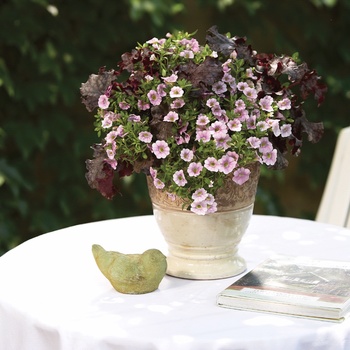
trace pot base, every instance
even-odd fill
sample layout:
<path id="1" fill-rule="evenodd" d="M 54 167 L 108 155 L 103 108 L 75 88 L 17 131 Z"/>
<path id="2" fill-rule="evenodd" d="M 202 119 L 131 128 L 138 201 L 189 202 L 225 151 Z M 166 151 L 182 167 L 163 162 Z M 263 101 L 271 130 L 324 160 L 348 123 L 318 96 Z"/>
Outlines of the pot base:
<path id="1" fill-rule="evenodd" d="M 241 209 L 219 212 L 209 215 L 201 216 L 188 211 L 175 210 L 157 206 L 153 202 L 153 212 L 158 225 L 168 245 L 167 270 L 167 274 L 172 276 L 189 279 L 204 280 L 225 278 L 235 276 L 246 270 L 246 264 L 244 259 L 238 255 L 238 246 L 248 226 L 253 210 L 253 204 Z"/>

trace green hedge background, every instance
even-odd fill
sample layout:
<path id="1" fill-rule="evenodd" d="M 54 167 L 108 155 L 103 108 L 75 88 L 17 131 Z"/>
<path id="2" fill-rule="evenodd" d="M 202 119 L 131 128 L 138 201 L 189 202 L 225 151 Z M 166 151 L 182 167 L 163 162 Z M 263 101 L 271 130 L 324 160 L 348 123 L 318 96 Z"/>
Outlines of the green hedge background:
<path id="1" fill-rule="evenodd" d="M 216 23 L 220 31 L 246 37 L 257 51 L 291 54 L 298 51 L 301 57 L 323 77 L 329 88 L 325 103 L 318 109 L 315 103 L 307 107 L 309 120 L 324 122 L 326 130 L 322 141 L 316 145 L 305 143 L 301 157 L 290 160 L 290 166 L 283 172 L 264 171 L 260 181 L 255 211 L 259 214 L 282 215 L 314 219 L 329 169 L 338 132 L 343 127 L 349 125 L 350 95 L 350 50 L 347 31 L 350 25 L 350 2 L 346 0 L 269 0 L 124 0 L 114 1 L 88 0 L 82 1 L 44 0 L 2 0 L 0 6 L 0 255 L 23 241 L 43 233 L 72 225 L 98 220 L 152 213 L 143 175 L 133 176 L 123 181 L 123 196 L 108 201 L 88 187 L 85 178 L 85 161 L 92 153 L 90 146 L 99 140 L 93 130 L 93 117 L 81 103 L 79 89 L 90 73 L 96 73 L 101 66 L 113 68 L 123 52 L 131 50 L 136 44 L 156 36 L 161 37 L 175 28 L 193 32 L 197 30 L 196 38 L 203 42 L 208 28 Z"/>

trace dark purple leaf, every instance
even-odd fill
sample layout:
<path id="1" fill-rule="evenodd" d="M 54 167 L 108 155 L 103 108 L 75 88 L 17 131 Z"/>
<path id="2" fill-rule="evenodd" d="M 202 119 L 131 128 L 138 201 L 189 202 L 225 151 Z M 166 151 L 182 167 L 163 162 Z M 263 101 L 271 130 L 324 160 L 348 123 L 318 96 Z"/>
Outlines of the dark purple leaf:
<path id="1" fill-rule="evenodd" d="M 98 100 L 101 95 L 106 93 L 107 89 L 111 85 L 112 81 L 116 79 L 115 70 L 106 71 L 102 69 L 97 76 L 95 73 L 90 75 L 86 83 L 82 83 L 80 90 L 82 98 L 82 101 L 85 105 L 88 111 L 93 111 L 98 105 Z"/>

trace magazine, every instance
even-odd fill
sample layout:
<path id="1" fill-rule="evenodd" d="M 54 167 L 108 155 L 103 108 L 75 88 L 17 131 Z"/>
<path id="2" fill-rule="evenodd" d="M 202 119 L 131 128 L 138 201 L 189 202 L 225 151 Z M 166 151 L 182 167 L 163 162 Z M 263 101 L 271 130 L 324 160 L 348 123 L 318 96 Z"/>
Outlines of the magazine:
<path id="1" fill-rule="evenodd" d="M 245 310 L 276 313 L 330 321 L 343 321 L 350 309 L 350 262 L 322 260 L 317 260 L 308 258 L 284 256 L 279 256 L 265 260 L 217 295 L 217 306 Z"/>

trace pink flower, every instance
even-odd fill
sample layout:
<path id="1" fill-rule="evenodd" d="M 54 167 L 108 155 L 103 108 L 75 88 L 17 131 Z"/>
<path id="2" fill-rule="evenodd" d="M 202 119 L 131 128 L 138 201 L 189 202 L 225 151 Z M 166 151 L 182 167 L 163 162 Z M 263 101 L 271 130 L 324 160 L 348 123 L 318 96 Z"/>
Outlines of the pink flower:
<path id="1" fill-rule="evenodd" d="M 193 151 L 189 149 L 185 148 L 183 150 L 182 148 L 180 155 L 181 159 L 187 162 L 189 162 L 193 159 L 194 155 Z"/>
<path id="2" fill-rule="evenodd" d="M 246 107 L 245 103 L 242 99 L 238 99 L 235 103 L 235 106 L 239 109 L 246 109 Z"/>
<path id="3" fill-rule="evenodd" d="M 171 88 L 169 95 L 172 98 L 178 98 L 182 97 L 184 93 L 183 89 L 178 86 L 175 86 Z"/>
<path id="4" fill-rule="evenodd" d="M 184 174 L 183 170 L 177 170 L 173 175 L 173 179 L 176 184 L 181 187 L 185 186 L 187 182 L 187 181 Z"/>
<path id="5" fill-rule="evenodd" d="M 259 138 L 252 136 L 248 138 L 247 141 L 252 148 L 256 149 L 260 147 L 260 144 L 261 142 Z"/>
<path id="6" fill-rule="evenodd" d="M 213 157 L 209 157 L 205 160 L 204 165 L 204 167 L 210 171 L 215 172 L 217 172 L 219 169 L 219 165 L 218 160 Z"/>
<path id="7" fill-rule="evenodd" d="M 277 151 L 278 150 L 274 149 L 273 150 L 269 152 L 263 153 L 262 158 L 264 163 L 268 165 L 274 165 L 277 159 Z"/>
<path id="8" fill-rule="evenodd" d="M 141 121 L 141 117 L 139 115 L 131 114 L 130 114 L 128 118 L 128 121 L 133 122 L 139 122 Z"/>
<path id="9" fill-rule="evenodd" d="M 149 100 L 152 105 L 160 105 L 160 104 L 162 100 L 161 96 L 154 90 L 150 90 L 147 95 L 147 96 Z"/>
<path id="10" fill-rule="evenodd" d="M 156 178 L 155 177 L 153 183 L 156 188 L 158 189 L 162 189 L 166 186 L 165 185 L 160 179 Z"/>
<path id="11" fill-rule="evenodd" d="M 291 108 L 291 102 L 289 98 L 284 98 L 284 99 L 278 102 L 277 105 L 280 110 L 287 110 Z"/>
<path id="12" fill-rule="evenodd" d="M 179 98 L 180 99 L 175 99 L 170 105 L 170 107 L 174 109 L 178 109 L 184 106 L 185 105 L 185 101 L 184 100 Z"/>
<path id="13" fill-rule="evenodd" d="M 246 168 L 240 167 L 242 168 L 237 169 L 234 173 L 232 180 L 239 185 L 241 185 L 246 182 L 249 178 L 250 174 L 250 170 Z"/>
<path id="14" fill-rule="evenodd" d="M 146 110 L 150 108 L 150 107 L 149 103 L 144 102 L 140 100 L 138 100 L 137 105 L 139 110 Z"/>
<path id="15" fill-rule="evenodd" d="M 210 125 L 209 129 L 213 135 L 217 134 L 226 133 L 227 131 L 227 127 L 225 123 L 220 121 L 216 121 Z"/>
<path id="16" fill-rule="evenodd" d="M 199 162 L 193 162 L 189 164 L 187 171 L 190 177 L 195 177 L 199 176 L 203 168 L 202 164 Z"/>
<path id="17" fill-rule="evenodd" d="M 165 82 L 169 83 L 173 83 L 177 81 L 178 77 L 176 74 L 172 74 L 172 75 L 168 77 L 164 77 L 162 78 Z"/>
<path id="18" fill-rule="evenodd" d="M 170 149 L 166 141 L 161 140 L 157 140 L 156 142 L 152 144 L 152 150 L 155 155 L 157 159 L 166 158 L 170 153 Z"/>
<path id="19" fill-rule="evenodd" d="M 211 136 L 211 132 L 208 130 L 197 130 L 196 135 L 196 141 L 201 141 L 205 143 L 210 141 Z"/>
<path id="20" fill-rule="evenodd" d="M 119 103 L 119 107 L 123 110 L 127 110 L 130 108 L 130 104 L 128 104 L 128 103 L 124 101 Z"/>
<path id="21" fill-rule="evenodd" d="M 219 106 L 219 102 L 214 98 L 211 98 L 207 100 L 206 105 L 210 108 L 214 108 L 215 106 Z"/>
<path id="22" fill-rule="evenodd" d="M 157 87 L 157 92 L 160 97 L 162 97 L 166 96 L 166 91 L 165 93 L 166 85 L 164 84 L 159 84 Z"/>
<path id="23" fill-rule="evenodd" d="M 281 125 L 280 131 L 281 129 L 281 136 L 283 137 L 287 137 L 291 135 L 292 131 L 291 125 L 290 124 L 286 124 L 282 126 Z"/>
<path id="24" fill-rule="evenodd" d="M 139 133 L 138 138 L 141 141 L 146 143 L 150 143 L 152 140 L 153 135 L 149 132 L 147 131 L 143 131 Z"/>
<path id="25" fill-rule="evenodd" d="M 163 120 L 167 122 L 174 122 L 179 119 L 178 113 L 175 112 L 175 111 L 171 111 L 166 115 L 165 116 Z"/>
<path id="26" fill-rule="evenodd" d="M 236 118 L 232 120 L 230 120 L 227 124 L 228 128 L 232 131 L 241 131 L 242 127 L 241 121 L 237 118 Z"/>
<path id="27" fill-rule="evenodd" d="M 214 83 L 212 87 L 213 91 L 217 94 L 219 95 L 225 93 L 227 91 L 227 87 L 225 83 L 221 81 L 217 81 L 219 82 Z"/>
<path id="28" fill-rule="evenodd" d="M 244 89 L 243 92 L 250 100 L 254 100 L 256 99 L 258 95 L 256 90 L 254 88 L 248 87 Z"/>
<path id="29" fill-rule="evenodd" d="M 101 95 L 98 100 L 98 104 L 99 108 L 103 109 L 107 109 L 108 108 L 110 103 L 107 96 L 105 95 Z"/>
<path id="30" fill-rule="evenodd" d="M 197 189 L 192 195 L 192 199 L 195 201 L 193 202 L 202 202 L 207 199 L 208 193 L 204 188 L 199 188 L 201 189 Z"/>
<path id="31" fill-rule="evenodd" d="M 215 140 L 216 147 L 218 148 L 222 148 L 226 150 L 228 147 L 229 149 L 229 143 L 231 139 L 229 135 L 225 132 L 222 132 L 218 133 L 213 136 Z"/>
<path id="32" fill-rule="evenodd" d="M 194 58 L 194 54 L 193 51 L 189 50 L 185 50 L 181 52 L 180 52 L 179 56 L 182 57 L 184 57 L 188 59 L 192 59 Z"/>
<path id="33" fill-rule="evenodd" d="M 223 155 L 219 160 L 219 166 L 220 166 L 219 170 L 225 174 L 229 174 L 235 167 L 237 163 L 237 162 L 234 158 L 227 155 Z"/>
<path id="34" fill-rule="evenodd" d="M 204 126 L 208 124 L 209 123 L 209 119 L 206 115 L 202 114 L 199 114 L 197 118 L 196 123 L 197 125 Z"/>
<path id="35" fill-rule="evenodd" d="M 270 96 L 266 96 L 261 99 L 260 98 L 259 105 L 261 106 L 262 110 L 269 112 L 273 112 L 273 106 L 272 108 L 273 98 Z"/>
<path id="36" fill-rule="evenodd" d="M 196 214 L 199 215 L 205 215 L 207 212 L 207 204 L 204 200 L 203 202 L 193 202 L 191 205 L 191 211 Z"/>
<path id="37" fill-rule="evenodd" d="M 273 147 L 272 143 L 269 141 L 268 137 L 264 137 L 260 139 L 260 143 L 259 152 L 264 153 L 266 153 L 272 151 Z"/>

